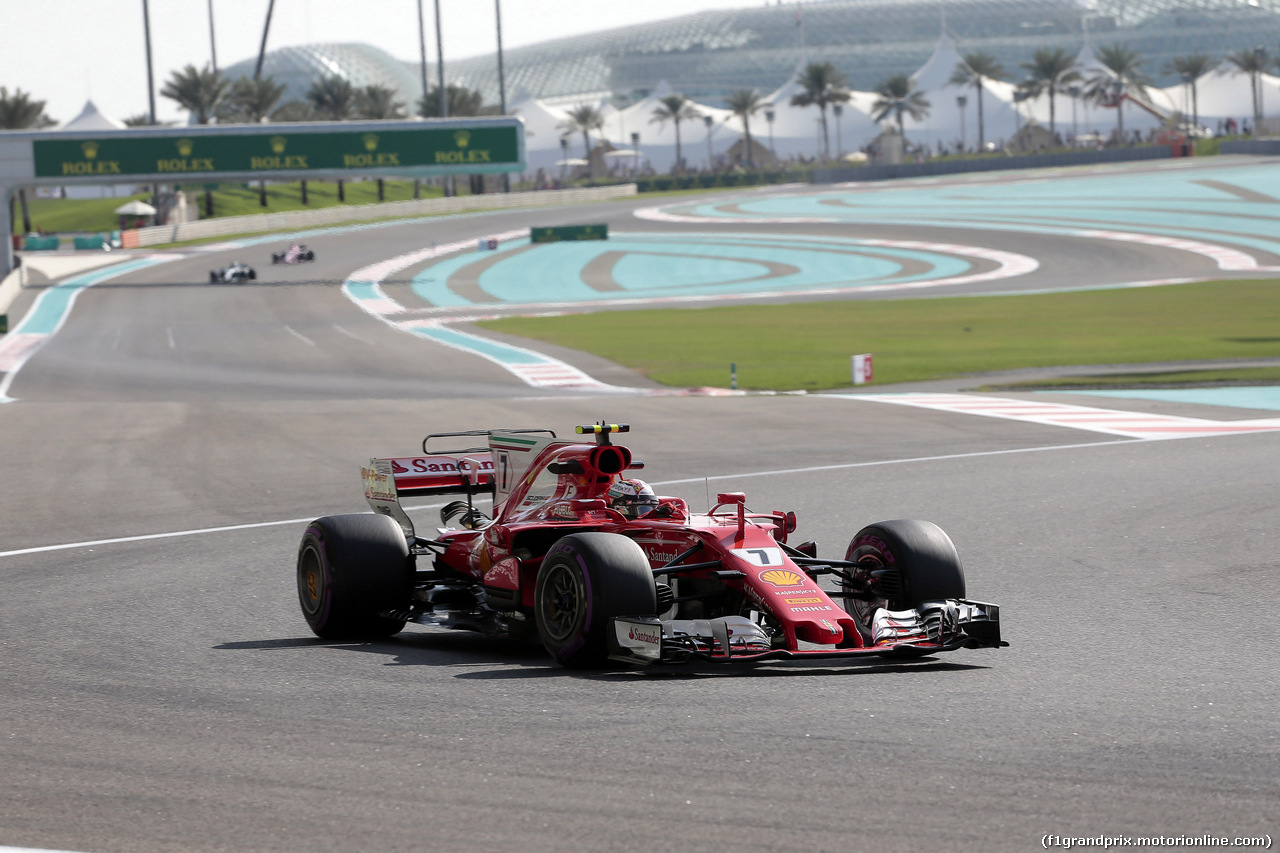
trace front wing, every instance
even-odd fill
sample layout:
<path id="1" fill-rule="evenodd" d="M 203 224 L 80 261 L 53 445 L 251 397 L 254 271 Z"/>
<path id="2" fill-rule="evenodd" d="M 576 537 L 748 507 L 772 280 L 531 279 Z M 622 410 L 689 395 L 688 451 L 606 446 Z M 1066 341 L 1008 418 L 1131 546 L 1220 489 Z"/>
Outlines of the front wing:
<path id="1" fill-rule="evenodd" d="M 870 655 L 903 654 L 920 655 L 966 648 L 996 648 L 1009 645 L 1000 639 L 998 605 L 973 601 L 954 599 L 924 602 L 916 610 L 898 611 L 876 610 L 872 622 L 872 645 L 849 648 L 822 646 L 793 649 L 775 647 L 769 634 L 753 620 L 738 616 L 707 620 L 662 620 L 657 617 L 612 617 L 607 635 L 611 659 L 640 664 L 666 663 L 693 660 L 720 662 L 742 662 L 778 659 L 843 658 Z"/>

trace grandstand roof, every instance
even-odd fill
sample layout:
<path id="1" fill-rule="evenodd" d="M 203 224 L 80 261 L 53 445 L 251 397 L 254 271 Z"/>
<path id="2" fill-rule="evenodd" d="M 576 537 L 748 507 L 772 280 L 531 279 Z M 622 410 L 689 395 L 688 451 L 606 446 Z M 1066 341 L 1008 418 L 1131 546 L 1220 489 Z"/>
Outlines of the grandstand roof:
<path id="1" fill-rule="evenodd" d="M 705 103 L 718 103 L 731 91 L 747 87 L 769 93 L 784 83 L 800 61 L 830 61 L 849 77 L 853 89 L 870 90 L 891 74 L 911 74 L 929 59 L 943 30 L 949 33 L 961 54 L 979 50 L 992 54 L 1013 78 L 1038 47 L 1062 47 L 1074 55 L 1087 43 L 1124 42 L 1147 58 L 1144 70 L 1162 86 L 1176 81 L 1164 68 L 1172 57 L 1204 52 L 1216 58 L 1241 48 L 1280 42 L 1280 0 L 808 0 L 729 10 L 705 11 L 660 21 L 565 38 L 504 52 L 508 91 L 521 88 L 538 98 L 555 102 L 609 90 L 624 100 L 644 98 L 661 79 L 668 79 L 681 93 Z M 496 60 L 490 55 L 451 62 L 447 70 L 452 81 L 481 91 L 490 103 L 497 101 Z"/>

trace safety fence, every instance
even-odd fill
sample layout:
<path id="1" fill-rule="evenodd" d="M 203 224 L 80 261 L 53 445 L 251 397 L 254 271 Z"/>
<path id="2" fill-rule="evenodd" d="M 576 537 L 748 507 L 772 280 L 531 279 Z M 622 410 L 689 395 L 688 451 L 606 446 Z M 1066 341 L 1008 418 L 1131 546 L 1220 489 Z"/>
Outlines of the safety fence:
<path id="1" fill-rule="evenodd" d="M 155 226 L 123 231 L 122 238 L 123 247 L 133 248 L 242 234 L 298 230 L 346 223 L 489 210 L 561 206 L 635 196 L 636 184 L 620 184 L 593 188 L 471 195 L 347 206 L 343 205 L 315 210 L 283 212 L 220 218 L 171 225 Z"/>

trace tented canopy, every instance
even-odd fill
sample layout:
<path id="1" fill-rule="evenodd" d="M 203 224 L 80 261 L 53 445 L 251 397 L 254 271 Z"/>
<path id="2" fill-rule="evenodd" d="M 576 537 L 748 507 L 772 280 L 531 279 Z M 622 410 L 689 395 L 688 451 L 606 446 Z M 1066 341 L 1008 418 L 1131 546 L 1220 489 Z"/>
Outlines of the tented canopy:
<path id="1" fill-rule="evenodd" d="M 114 213 L 118 215 L 133 216 L 148 216 L 155 215 L 157 211 L 153 206 L 139 200 L 133 200 L 115 209 Z"/>

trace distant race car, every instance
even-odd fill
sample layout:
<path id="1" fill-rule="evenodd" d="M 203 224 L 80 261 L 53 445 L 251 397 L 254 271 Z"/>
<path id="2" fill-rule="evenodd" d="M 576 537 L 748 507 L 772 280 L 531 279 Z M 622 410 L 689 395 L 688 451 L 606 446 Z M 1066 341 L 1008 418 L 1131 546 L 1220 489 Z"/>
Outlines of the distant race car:
<path id="1" fill-rule="evenodd" d="M 232 283 L 256 279 L 256 271 L 243 262 L 235 262 L 219 270 L 210 270 L 210 283 Z"/>
<path id="2" fill-rule="evenodd" d="M 917 520 L 886 521 L 866 526 L 853 537 L 842 559 L 819 559 L 815 543 L 787 544 L 797 525 L 794 512 L 750 513 L 742 493 L 722 493 L 707 513 L 693 513 L 681 497 L 660 497 L 626 473 L 644 467 L 627 448 L 611 444 L 610 435 L 629 431 L 628 425 L 577 426 L 596 440 L 559 439 L 549 430 L 485 430 L 427 435 L 422 456 L 372 459 L 363 471 L 366 499 L 376 513 L 329 516 L 313 521 L 303 534 L 296 565 L 299 604 L 314 634 L 325 639 L 373 640 L 399 633 L 409 622 L 516 637 L 536 633 L 554 660 L 567 667 L 590 668 L 615 660 L 639 665 L 688 661 L 734 662 L 883 655 L 916 656 L 964 648 L 1001 647 L 998 606 L 966 599 L 965 575 L 952 540 L 934 524 Z M 418 536 L 400 498 L 464 494 L 441 510 L 442 529 L 430 539 Z M 493 496 L 492 519 L 472 502 L 482 492 Z M 488 446 L 439 449 L 440 443 L 469 444 L 481 436 Z M 817 581 L 829 575 L 839 590 L 824 588 Z"/>
<path id="3" fill-rule="evenodd" d="M 286 251 L 272 254 L 272 264 L 293 264 L 305 262 L 310 262 L 315 260 L 314 251 L 301 244 L 293 244 Z"/>

